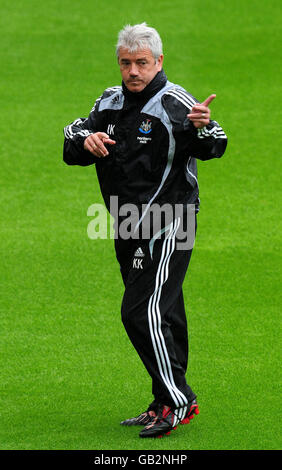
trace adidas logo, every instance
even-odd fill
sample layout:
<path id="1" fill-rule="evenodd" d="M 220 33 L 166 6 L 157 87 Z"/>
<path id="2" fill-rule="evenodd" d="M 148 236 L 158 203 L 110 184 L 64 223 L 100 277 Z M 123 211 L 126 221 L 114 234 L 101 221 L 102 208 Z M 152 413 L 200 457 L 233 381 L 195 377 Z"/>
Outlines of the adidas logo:
<path id="1" fill-rule="evenodd" d="M 144 257 L 145 255 L 141 247 L 139 247 L 136 251 L 134 255 L 134 257 Z"/>
<path id="2" fill-rule="evenodd" d="M 118 95 L 116 96 L 112 99 L 112 103 L 115 104 L 117 104 L 119 102 L 120 96 Z"/>

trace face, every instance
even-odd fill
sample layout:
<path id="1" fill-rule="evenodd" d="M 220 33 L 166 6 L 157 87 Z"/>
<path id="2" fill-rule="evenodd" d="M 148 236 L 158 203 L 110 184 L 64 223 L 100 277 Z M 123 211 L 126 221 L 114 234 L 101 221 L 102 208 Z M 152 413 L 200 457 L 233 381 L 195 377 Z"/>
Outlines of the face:
<path id="1" fill-rule="evenodd" d="M 118 61 L 123 81 L 128 89 L 133 92 L 141 92 L 151 81 L 160 70 L 161 72 L 163 61 L 163 55 L 160 55 L 157 61 L 154 58 L 150 49 L 141 49 L 132 53 L 126 48 L 122 47 L 119 50 L 119 54 Z"/>

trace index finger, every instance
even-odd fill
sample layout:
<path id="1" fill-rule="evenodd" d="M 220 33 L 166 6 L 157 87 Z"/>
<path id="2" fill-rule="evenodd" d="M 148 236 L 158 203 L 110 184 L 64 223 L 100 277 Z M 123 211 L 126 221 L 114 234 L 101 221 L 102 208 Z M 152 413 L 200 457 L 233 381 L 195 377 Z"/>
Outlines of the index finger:
<path id="1" fill-rule="evenodd" d="M 212 101 L 216 98 L 216 94 L 213 94 L 209 96 L 202 104 L 202 105 L 207 106 L 208 106 L 211 102 Z"/>
<path id="2" fill-rule="evenodd" d="M 105 144 L 115 145 L 116 143 L 117 142 L 111 139 L 104 139 L 103 142 Z"/>

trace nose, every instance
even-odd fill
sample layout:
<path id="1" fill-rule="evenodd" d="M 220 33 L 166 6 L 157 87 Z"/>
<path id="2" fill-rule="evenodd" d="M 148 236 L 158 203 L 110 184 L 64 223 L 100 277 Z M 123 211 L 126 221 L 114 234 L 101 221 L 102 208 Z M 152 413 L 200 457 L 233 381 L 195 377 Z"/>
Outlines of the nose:
<path id="1" fill-rule="evenodd" d="M 130 76 L 134 76 L 135 77 L 137 76 L 139 72 L 138 67 L 135 63 L 131 63 L 130 69 L 129 72 Z"/>

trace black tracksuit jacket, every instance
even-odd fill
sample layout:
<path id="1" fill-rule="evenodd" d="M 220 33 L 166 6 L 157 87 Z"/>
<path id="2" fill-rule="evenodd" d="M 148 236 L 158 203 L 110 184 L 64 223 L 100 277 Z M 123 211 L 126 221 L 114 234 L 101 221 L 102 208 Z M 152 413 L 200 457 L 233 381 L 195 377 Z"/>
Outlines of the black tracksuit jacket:
<path id="1" fill-rule="evenodd" d="M 110 196 L 118 196 L 119 204 L 132 203 L 140 207 L 149 207 L 154 203 L 162 205 L 166 203 L 175 204 L 195 204 L 197 211 L 199 204 L 199 194 L 196 159 L 205 160 L 222 157 L 227 144 L 227 137 L 217 122 L 212 120 L 204 129 L 197 130 L 186 116 L 197 101 L 194 97 L 181 87 L 168 81 L 164 71 L 160 71 L 144 90 L 139 93 L 130 92 L 124 84 L 106 89 L 102 96 L 97 99 L 88 117 L 78 119 L 64 129 L 64 145 L 63 160 L 70 165 L 85 165 L 95 164 L 101 191 L 107 208 L 110 209 Z M 107 133 L 117 144 L 108 146 L 109 156 L 102 158 L 95 157 L 83 147 L 85 138 L 90 134 L 98 131 Z"/>

